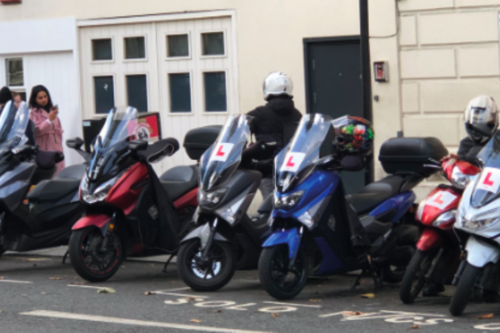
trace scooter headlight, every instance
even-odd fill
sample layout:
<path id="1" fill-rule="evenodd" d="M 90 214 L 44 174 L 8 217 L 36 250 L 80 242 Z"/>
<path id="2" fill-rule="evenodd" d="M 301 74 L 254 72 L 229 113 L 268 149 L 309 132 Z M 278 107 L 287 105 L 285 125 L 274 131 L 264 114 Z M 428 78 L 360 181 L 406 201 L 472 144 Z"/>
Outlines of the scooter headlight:
<path id="1" fill-rule="evenodd" d="M 449 222 L 455 219 L 456 215 L 456 210 L 449 210 L 451 211 L 447 211 L 437 217 L 435 221 L 433 221 L 432 225 L 435 227 L 439 228 L 444 224 Z"/>
<path id="2" fill-rule="evenodd" d="M 500 223 L 500 217 L 499 217 L 496 209 L 484 212 L 476 216 L 465 216 L 464 211 L 459 212 L 457 215 L 456 227 L 466 229 L 477 231 L 486 227 L 490 227 L 493 224 Z"/>
<path id="3" fill-rule="evenodd" d="M 211 192 L 199 191 L 198 196 L 198 204 L 201 206 L 205 206 L 209 208 L 215 207 L 218 204 L 222 201 L 224 197 L 227 192 L 227 188 L 222 188 L 224 189 L 219 189 Z"/>
<path id="4" fill-rule="evenodd" d="M 295 207 L 301 200 L 305 192 L 304 190 L 300 190 L 289 195 L 282 196 L 278 196 L 275 191 L 274 201 L 275 209 L 289 210 Z"/>
<path id="5" fill-rule="evenodd" d="M 110 190 L 122 175 L 122 173 L 117 176 L 105 182 L 98 187 L 96 189 L 93 193 L 89 193 L 88 188 L 88 180 L 85 179 L 88 177 L 84 177 L 81 184 L 82 196 L 83 199 L 86 203 L 91 204 L 98 202 L 101 202 L 105 200 Z"/>

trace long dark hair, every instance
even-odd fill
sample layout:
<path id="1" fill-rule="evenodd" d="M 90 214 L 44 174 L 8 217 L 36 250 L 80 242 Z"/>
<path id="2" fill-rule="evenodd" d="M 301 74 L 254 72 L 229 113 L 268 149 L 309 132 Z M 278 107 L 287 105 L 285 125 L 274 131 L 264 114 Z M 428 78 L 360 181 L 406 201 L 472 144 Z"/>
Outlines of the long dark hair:
<path id="1" fill-rule="evenodd" d="M 29 102 L 29 106 L 32 108 L 41 108 L 48 112 L 50 112 L 50 110 L 53 106 L 50 94 L 46 87 L 42 85 L 38 85 L 34 87 L 33 87 L 30 95 Z M 36 99 L 38 95 L 42 91 L 46 93 L 48 97 L 48 101 L 47 106 L 43 107 L 37 104 Z"/>
<path id="2" fill-rule="evenodd" d="M 10 100 L 12 99 L 12 95 L 11 90 L 7 87 L 6 86 L 0 89 L 0 105 L 2 105 L 6 103 Z"/>

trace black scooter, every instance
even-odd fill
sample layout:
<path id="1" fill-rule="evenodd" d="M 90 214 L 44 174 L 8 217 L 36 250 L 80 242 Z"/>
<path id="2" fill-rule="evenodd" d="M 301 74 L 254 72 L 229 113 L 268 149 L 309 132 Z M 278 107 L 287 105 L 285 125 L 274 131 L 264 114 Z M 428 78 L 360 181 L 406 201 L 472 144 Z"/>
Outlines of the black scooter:
<path id="1" fill-rule="evenodd" d="M 56 170 L 56 164 L 64 159 L 63 153 L 56 151 L 41 151 L 35 146 L 22 145 L 26 140 L 24 134 L 29 118 L 29 112 L 27 107 L 24 103 L 16 110 L 13 104 L 9 102 L 5 107 L 0 118 L 0 255 L 7 250 L 21 252 L 63 245 L 67 245 L 71 232 L 71 228 L 83 213 L 83 206 L 79 203 L 78 190 L 81 179 L 86 169 L 86 164 L 75 165 L 65 168 L 55 177 L 51 179 Z M 67 143 L 70 148 L 76 144 L 70 140 Z M 87 153 L 81 152 L 83 158 L 88 158 Z"/>
<path id="2" fill-rule="evenodd" d="M 194 216 L 193 220 L 197 227 L 182 240 L 177 259 L 177 265 L 179 273 L 184 282 L 194 290 L 201 291 L 215 291 L 228 283 L 237 269 L 252 269 L 257 267 L 261 245 L 271 231 L 267 221 L 272 210 L 272 195 L 265 199 L 255 217 L 251 218 L 246 214 L 263 176 L 260 172 L 245 168 L 245 161 L 249 160 L 260 148 L 270 155 L 275 150 L 267 145 L 255 145 L 251 148 L 244 150 L 250 141 L 250 131 L 249 124 L 251 120 L 247 115 L 229 118 L 213 146 L 206 151 L 200 162 L 200 185 L 198 199 L 199 206 Z"/>

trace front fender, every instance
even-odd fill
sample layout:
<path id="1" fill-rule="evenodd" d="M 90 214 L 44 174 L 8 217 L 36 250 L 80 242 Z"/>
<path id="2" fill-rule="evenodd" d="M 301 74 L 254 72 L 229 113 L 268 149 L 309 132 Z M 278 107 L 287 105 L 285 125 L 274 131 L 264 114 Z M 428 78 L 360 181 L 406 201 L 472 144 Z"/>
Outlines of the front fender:
<path id="1" fill-rule="evenodd" d="M 207 224 L 200 226 L 193 230 L 187 235 L 182 239 L 181 244 L 186 242 L 192 239 L 198 238 L 201 240 L 209 236 L 206 233 L 207 229 L 210 230 L 210 224 L 207 223 Z M 214 240 L 218 241 L 227 242 L 231 242 L 219 233 L 217 231 L 214 236 Z"/>
<path id="2" fill-rule="evenodd" d="M 425 228 L 417 244 L 417 249 L 422 251 L 426 251 L 439 248 L 442 247 L 443 243 L 442 237 L 438 231 L 434 229 L 429 228 Z"/>
<path id="3" fill-rule="evenodd" d="M 481 268 L 491 262 L 493 263 L 497 263 L 500 257 L 500 249 L 495 246 L 482 241 L 475 236 L 471 235 L 468 240 L 466 245 L 467 257 L 467 262 L 473 266 Z"/>
<path id="4" fill-rule="evenodd" d="M 289 258 L 293 259 L 298 250 L 300 244 L 300 240 L 299 233 L 297 228 L 293 228 L 285 231 L 280 230 L 276 231 L 268 237 L 261 247 L 265 248 L 270 247 L 282 244 L 287 244 L 289 251 Z"/>
<path id="5" fill-rule="evenodd" d="M 78 220 L 72 228 L 72 230 L 77 230 L 82 229 L 88 227 L 94 226 L 100 229 L 103 233 L 104 236 L 107 229 L 108 228 L 104 228 L 110 221 L 111 219 L 112 218 L 106 215 L 100 214 L 98 215 L 88 215 L 83 217 Z"/>

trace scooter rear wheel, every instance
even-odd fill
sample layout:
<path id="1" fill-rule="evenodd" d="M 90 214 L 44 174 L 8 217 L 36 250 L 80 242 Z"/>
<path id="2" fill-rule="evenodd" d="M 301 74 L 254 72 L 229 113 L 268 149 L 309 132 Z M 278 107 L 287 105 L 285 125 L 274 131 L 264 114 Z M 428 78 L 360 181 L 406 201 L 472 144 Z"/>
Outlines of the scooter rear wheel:
<path id="1" fill-rule="evenodd" d="M 458 284 L 454 294 L 451 300 L 449 308 L 450 313 L 454 316 L 460 316 L 466 308 L 471 292 L 483 268 L 479 268 L 468 264 L 467 265 L 461 276 Z"/>
<path id="2" fill-rule="evenodd" d="M 231 279 L 236 269 L 236 256 L 230 243 L 214 241 L 209 252 L 209 263 L 204 264 L 200 262 L 201 258 L 200 239 L 194 239 L 182 244 L 178 251 L 177 262 L 178 272 L 184 283 L 196 291 L 215 291 L 225 286 Z"/>
<path id="3" fill-rule="evenodd" d="M 429 270 L 432 266 L 432 262 L 434 258 L 435 251 L 423 251 L 417 250 L 413 256 L 406 270 L 400 289 L 400 298 L 403 303 L 408 304 L 412 303 L 420 293 L 426 284 L 426 276 Z"/>
<path id="4" fill-rule="evenodd" d="M 306 285 L 308 274 L 308 267 L 307 258 L 303 250 L 299 248 L 296 260 L 290 271 L 289 268 L 289 253 L 287 245 L 279 245 L 272 247 L 263 249 L 259 261 L 259 275 L 261 283 L 269 295 L 279 300 L 284 300 L 291 299 L 298 295 Z"/>
<path id="5" fill-rule="evenodd" d="M 108 243 L 107 247 L 105 251 L 101 251 L 102 243 L 104 239 L 101 230 L 95 227 L 91 227 L 73 231 L 70 238 L 69 245 L 69 253 L 72 266 L 79 275 L 86 280 L 92 282 L 100 282 L 105 281 L 112 277 L 118 270 L 124 258 L 123 252 L 122 243 L 118 235 L 114 231 L 111 235 L 112 241 Z"/>

